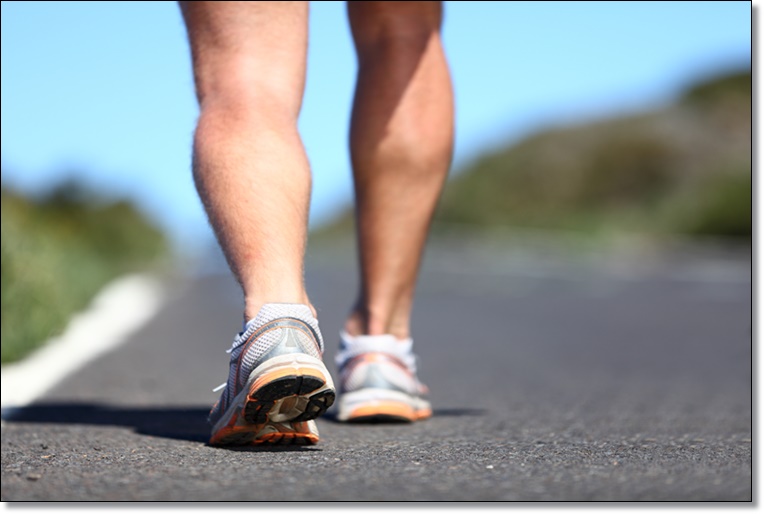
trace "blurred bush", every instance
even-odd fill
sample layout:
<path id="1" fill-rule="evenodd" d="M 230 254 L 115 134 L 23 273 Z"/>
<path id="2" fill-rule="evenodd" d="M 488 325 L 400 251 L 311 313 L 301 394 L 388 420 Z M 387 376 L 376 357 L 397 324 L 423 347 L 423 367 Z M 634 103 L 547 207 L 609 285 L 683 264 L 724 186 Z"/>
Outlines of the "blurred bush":
<path id="1" fill-rule="evenodd" d="M 752 227 L 751 148 L 751 73 L 745 70 L 693 85 L 676 102 L 659 110 L 570 127 L 548 130 L 520 142 L 482 157 L 458 175 L 447 185 L 436 219 L 443 222 L 489 226 L 512 226 L 609 231 L 625 230 L 658 235 L 720 236 L 750 240 Z"/>
<path id="2" fill-rule="evenodd" d="M 29 199 L 2 187 L 1 239 L 2 265 L 2 362 L 7 363 L 18 359 L 62 330 L 72 314 L 84 308 L 103 285 L 120 274 L 149 267 L 168 252 L 168 245 L 163 234 L 129 203 L 124 201 L 106 203 L 95 195 L 74 183 L 65 183 L 42 199 Z"/>
<path id="3" fill-rule="evenodd" d="M 434 228 L 456 226 L 475 232 L 485 228 L 508 227 L 575 231 L 583 235 L 632 232 L 657 238 L 679 235 L 691 237 L 721 237 L 750 242 L 752 227 L 752 171 L 751 74 L 748 69 L 693 84 L 675 102 L 656 110 L 566 127 L 551 128 L 477 158 L 472 164 L 454 174 L 447 184 L 436 215 Z M 329 225 L 319 229 L 312 235 L 319 239 L 349 233 L 353 226 L 352 209 Z"/>

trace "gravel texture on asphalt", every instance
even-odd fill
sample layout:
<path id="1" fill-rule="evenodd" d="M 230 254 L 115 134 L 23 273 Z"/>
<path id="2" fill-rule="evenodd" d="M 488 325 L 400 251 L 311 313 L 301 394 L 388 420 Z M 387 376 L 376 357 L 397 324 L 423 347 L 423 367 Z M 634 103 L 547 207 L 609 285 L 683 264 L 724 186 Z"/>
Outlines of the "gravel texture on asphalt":
<path id="1" fill-rule="evenodd" d="M 28 408 L 2 423 L 2 500 L 249 500 L 272 501 L 365 500 L 460 501 L 752 500 L 752 338 L 750 281 L 697 281 L 661 276 L 621 277 L 603 273 L 534 274 L 458 273 L 425 269 L 418 292 L 413 329 L 421 379 L 431 387 L 434 417 L 416 424 L 342 424 L 334 420 L 332 410 L 318 422 L 322 440 L 316 446 L 221 449 L 207 446 L 206 414 L 218 395 L 210 390 L 227 377 L 227 349 L 241 324 L 241 296 L 230 276 L 217 274 L 167 282 L 174 296 L 160 314 L 121 347 L 72 376 Z M 337 334 L 355 292 L 355 271 L 326 266 L 309 269 L 307 280 L 327 345 L 325 360 L 334 374 Z"/>

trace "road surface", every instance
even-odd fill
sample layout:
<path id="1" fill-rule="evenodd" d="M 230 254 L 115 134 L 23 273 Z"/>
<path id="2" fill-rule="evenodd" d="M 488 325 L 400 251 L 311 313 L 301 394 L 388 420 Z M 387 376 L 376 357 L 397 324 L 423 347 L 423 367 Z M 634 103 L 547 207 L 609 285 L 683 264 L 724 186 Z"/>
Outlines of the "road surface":
<path id="1" fill-rule="evenodd" d="M 332 411 L 318 421 L 322 439 L 317 446 L 222 449 L 207 446 L 206 414 L 217 395 L 211 389 L 227 378 L 227 349 L 240 324 L 240 295 L 232 279 L 224 273 L 206 273 L 192 278 L 167 280 L 172 296 L 160 313 L 123 345 L 84 368 L 2 426 L 2 500 L 415 500 L 505 501 L 510 500 L 752 500 L 752 342 L 750 265 L 743 260 L 733 267 L 706 262 L 682 263 L 643 273 L 594 266 L 540 269 L 528 264 L 495 268 L 447 260 L 425 267 L 418 293 L 413 330 L 422 379 L 431 387 L 434 417 L 418 424 L 341 424 L 332 419 Z M 333 373 L 338 330 L 355 291 L 353 262 L 328 260 L 308 268 L 307 281 L 328 347 L 325 360 Z"/>

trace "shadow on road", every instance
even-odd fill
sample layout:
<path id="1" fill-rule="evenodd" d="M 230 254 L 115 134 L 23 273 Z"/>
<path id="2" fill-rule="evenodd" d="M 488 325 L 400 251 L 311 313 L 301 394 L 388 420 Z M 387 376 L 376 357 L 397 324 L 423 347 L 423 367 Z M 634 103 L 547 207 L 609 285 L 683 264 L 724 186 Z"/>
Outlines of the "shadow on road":
<path id="1" fill-rule="evenodd" d="M 208 440 L 210 428 L 207 419 L 210 406 L 137 407 L 108 405 L 93 403 L 41 403 L 21 408 L 13 408 L 3 409 L 2 419 L 6 422 L 101 425 L 102 426 L 119 426 L 132 428 L 136 433 L 158 437 L 204 443 Z M 462 416 L 481 416 L 486 412 L 480 409 L 450 408 L 452 409 L 436 409 L 433 414 L 437 417 Z M 300 451 L 309 449 L 293 445 L 289 447 L 260 446 L 239 448 L 238 451 Z M 338 423 L 335 412 L 330 411 L 322 419 Z"/>
<path id="2" fill-rule="evenodd" d="M 57 403 L 55 404 L 36 404 L 19 409 L 4 409 L 2 419 L 7 422 L 98 425 L 107 426 L 119 426 L 132 428 L 136 433 L 158 437 L 196 442 L 206 444 L 210 433 L 210 427 L 207 421 L 210 406 L 162 407 L 132 407 L 87 403 Z M 220 448 L 231 451 L 268 452 L 299 451 L 321 451 L 317 449 L 298 446 L 268 446 Z"/>
<path id="3" fill-rule="evenodd" d="M 159 407 L 140 407 L 118 406 L 90 403 L 66 403 L 44 404 L 40 403 L 18 409 L 4 409 L 2 419 L 7 422 L 79 424 L 128 427 L 134 429 L 136 433 L 160 437 L 206 443 L 209 435 L 209 426 L 206 419 L 209 412 L 209 407 Z"/>

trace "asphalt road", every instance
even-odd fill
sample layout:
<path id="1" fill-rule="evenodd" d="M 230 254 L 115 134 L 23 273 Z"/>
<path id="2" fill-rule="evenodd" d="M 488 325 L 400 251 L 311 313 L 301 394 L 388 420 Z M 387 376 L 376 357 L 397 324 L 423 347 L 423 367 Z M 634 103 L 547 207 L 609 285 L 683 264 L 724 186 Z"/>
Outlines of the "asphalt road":
<path id="1" fill-rule="evenodd" d="M 415 424 L 341 424 L 329 414 L 318 421 L 322 439 L 317 446 L 225 449 L 206 446 L 206 415 L 217 394 L 210 390 L 227 378 L 227 349 L 240 324 L 240 295 L 229 276 L 217 274 L 167 281 L 173 296 L 164 309 L 126 344 L 70 377 L 43 398 L 2 425 L 2 500 L 410 500 L 419 501 L 752 500 L 752 343 L 750 266 L 745 263 L 732 269 L 701 263 L 680 263 L 666 272 L 622 273 L 596 267 L 541 270 L 525 265 L 498 269 L 436 265 L 426 267 L 419 289 L 413 331 L 423 379 L 431 388 L 434 418 Z M 307 280 L 328 345 L 326 359 L 333 373 L 337 333 L 356 286 L 352 266 L 336 262 L 308 270 Z"/>

